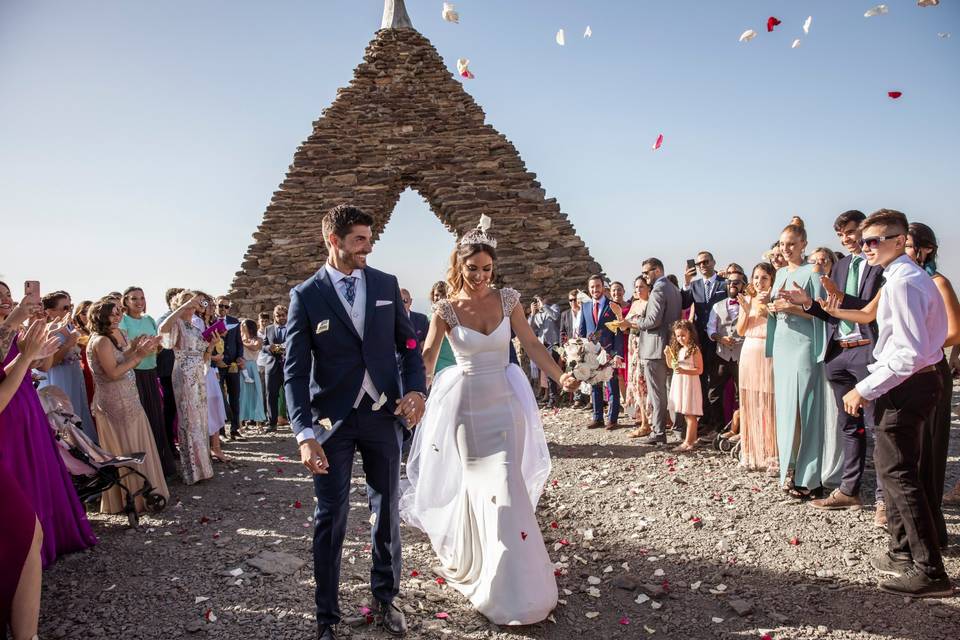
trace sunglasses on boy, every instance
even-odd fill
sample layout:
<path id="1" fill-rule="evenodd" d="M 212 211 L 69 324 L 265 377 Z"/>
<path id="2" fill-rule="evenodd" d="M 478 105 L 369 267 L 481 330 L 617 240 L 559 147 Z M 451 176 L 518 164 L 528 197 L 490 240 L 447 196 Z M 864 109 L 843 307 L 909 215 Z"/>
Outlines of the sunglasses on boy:
<path id="1" fill-rule="evenodd" d="M 876 250 L 881 242 L 895 238 L 905 234 L 902 233 L 892 234 L 893 235 L 864 237 L 860 241 L 861 247 Z"/>

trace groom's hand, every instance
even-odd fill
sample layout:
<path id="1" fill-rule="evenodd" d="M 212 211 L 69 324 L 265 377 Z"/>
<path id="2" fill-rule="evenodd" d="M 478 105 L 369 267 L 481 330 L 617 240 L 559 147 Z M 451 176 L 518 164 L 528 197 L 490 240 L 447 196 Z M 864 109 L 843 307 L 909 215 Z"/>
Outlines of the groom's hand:
<path id="1" fill-rule="evenodd" d="M 317 439 L 307 439 L 300 443 L 299 447 L 302 464 L 315 475 L 324 475 L 328 473 L 329 465 L 327 459 L 321 446 Z"/>
<path id="2" fill-rule="evenodd" d="M 424 412 L 425 404 L 423 394 L 416 392 L 410 392 L 397 401 L 397 408 L 394 415 L 403 417 L 411 428 L 418 424 Z"/>

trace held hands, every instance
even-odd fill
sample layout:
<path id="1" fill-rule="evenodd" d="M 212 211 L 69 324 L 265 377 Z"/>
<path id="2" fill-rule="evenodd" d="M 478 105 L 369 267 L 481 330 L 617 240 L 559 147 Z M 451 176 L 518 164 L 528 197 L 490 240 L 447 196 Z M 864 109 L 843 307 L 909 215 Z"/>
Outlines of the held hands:
<path id="1" fill-rule="evenodd" d="M 423 415 L 425 404 L 422 394 L 415 392 L 409 392 L 396 402 L 398 406 L 395 412 L 395 416 L 402 416 L 410 427 L 418 424 Z"/>
<path id="2" fill-rule="evenodd" d="M 300 443 L 299 447 L 302 464 L 314 475 L 324 475 L 328 474 L 329 464 L 322 447 L 316 439 L 310 438 Z"/>

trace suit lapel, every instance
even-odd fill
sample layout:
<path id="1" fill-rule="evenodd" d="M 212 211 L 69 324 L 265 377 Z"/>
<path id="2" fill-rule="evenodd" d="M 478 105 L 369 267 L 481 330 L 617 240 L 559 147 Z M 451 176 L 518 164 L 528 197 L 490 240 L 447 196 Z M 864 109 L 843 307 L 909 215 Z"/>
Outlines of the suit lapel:
<path id="1" fill-rule="evenodd" d="M 368 334 L 374 316 L 376 299 L 373 274 L 364 270 L 365 286 L 366 293 L 364 325 L 364 336 Z"/>
<path id="2" fill-rule="evenodd" d="M 327 304 L 334 313 L 349 330 L 359 339 L 360 337 L 353 323 L 347 313 L 326 271 L 325 267 L 322 267 L 315 278 L 316 284 Z M 369 297 L 369 285 L 368 287 L 368 299 Z"/>

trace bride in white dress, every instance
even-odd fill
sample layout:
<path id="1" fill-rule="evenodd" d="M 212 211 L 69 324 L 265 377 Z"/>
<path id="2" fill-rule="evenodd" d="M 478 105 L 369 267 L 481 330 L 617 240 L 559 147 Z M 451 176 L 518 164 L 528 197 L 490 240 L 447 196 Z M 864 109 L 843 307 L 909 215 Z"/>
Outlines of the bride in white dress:
<path id="1" fill-rule="evenodd" d="M 532 360 L 552 378 L 571 390 L 579 385 L 570 374 L 564 373 L 529 328 L 516 289 L 491 289 L 496 243 L 482 228 L 465 234 L 451 258 L 448 298 L 437 303 L 423 351 L 428 376 L 432 375 L 442 339 L 447 336 L 458 364 L 444 369 L 435 377 L 422 421 L 415 431 L 407 464 L 408 481 L 399 500 L 402 519 L 426 532 L 439 559 L 438 574 L 468 598 L 477 610 L 495 623 L 509 625 L 533 624 L 546 618 L 558 602 L 555 575 L 534 511 L 550 471 L 550 458 L 537 405 L 527 379 L 519 367 L 508 362 L 512 328 Z"/>

